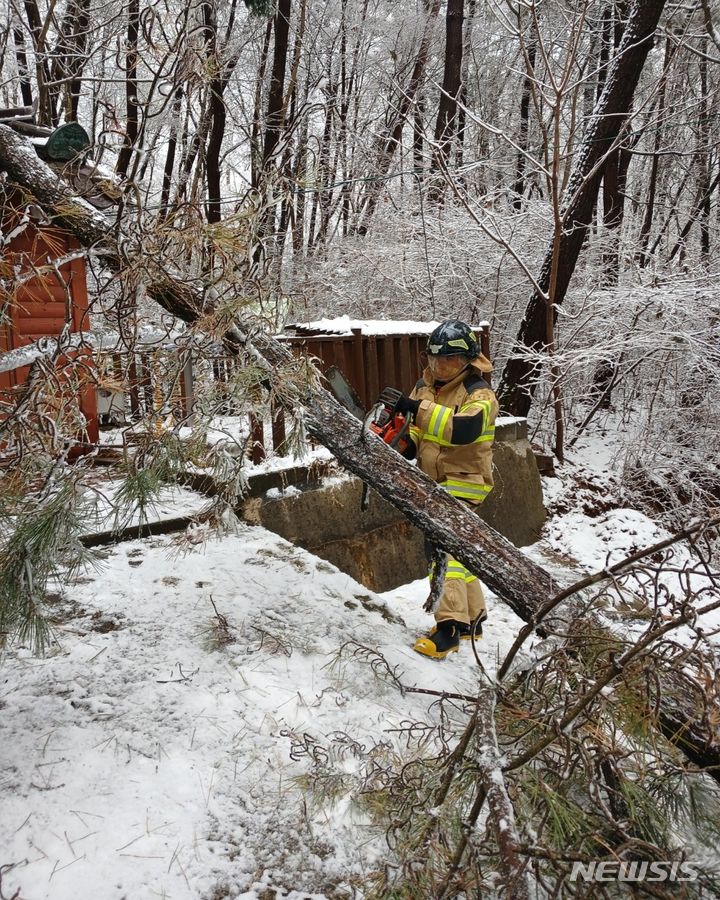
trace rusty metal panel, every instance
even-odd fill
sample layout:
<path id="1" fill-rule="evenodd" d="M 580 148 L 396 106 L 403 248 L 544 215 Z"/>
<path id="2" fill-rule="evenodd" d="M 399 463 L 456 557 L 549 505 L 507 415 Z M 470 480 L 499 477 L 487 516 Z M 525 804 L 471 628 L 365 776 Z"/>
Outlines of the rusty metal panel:
<path id="1" fill-rule="evenodd" d="M 378 359 L 377 346 L 377 337 L 374 335 L 369 335 L 365 341 L 365 373 L 367 380 L 367 392 L 370 399 L 369 403 L 371 404 L 375 402 L 382 388 L 379 383 Z"/>
<path id="2" fill-rule="evenodd" d="M 411 340 L 409 336 L 403 335 L 399 342 L 399 349 L 398 354 L 400 370 L 398 384 L 404 392 L 409 392 L 416 382 L 417 378 L 413 377 L 415 374 L 416 364 L 413 360 L 411 354 Z"/>
<path id="3" fill-rule="evenodd" d="M 344 334 L 321 334 L 305 331 L 298 327 L 299 334 L 284 339 L 296 353 L 304 353 L 318 358 L 321 362 L 320 368 L 323 372 L 333 364 L 343 373 L 367 410 L 374 402 L 385 385 L 397 387 L 408 393 L 422 375 L 424 366 L 421 358 L 425 351 L 427 340 L 427 334 L 363 335 L 360 328 L 352 328 L 352 338 Z M 489 359 L 489 331 L 486 327 L 478 330 L 481 349 L 484 355 Z"/>

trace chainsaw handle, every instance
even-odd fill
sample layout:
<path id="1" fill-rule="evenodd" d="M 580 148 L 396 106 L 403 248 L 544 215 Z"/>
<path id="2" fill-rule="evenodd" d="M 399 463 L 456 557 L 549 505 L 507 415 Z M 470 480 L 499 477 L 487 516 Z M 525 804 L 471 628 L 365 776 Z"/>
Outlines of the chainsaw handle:
<path id="1" fill-rule="evenodd" d="M 403 425 L 395 434 L 389 444 L 390 448 L 396 449 L 401 440 L 407 435 L 410 425 L 410 416 L 408 415 L 403 417 Z"/>

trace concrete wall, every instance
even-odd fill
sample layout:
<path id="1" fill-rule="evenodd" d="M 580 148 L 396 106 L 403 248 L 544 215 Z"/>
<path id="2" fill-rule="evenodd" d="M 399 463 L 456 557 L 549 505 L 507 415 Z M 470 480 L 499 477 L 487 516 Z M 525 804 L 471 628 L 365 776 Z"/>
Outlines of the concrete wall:
<path id="1" fill-rule="evenodd" d="M 360 512 L 362 482 L 349 476 L 305 486 L 298 483 L 280 496 L 263 494 L 246 500 L 242 512 L 245 519 L 263 526 L 332 563 L 372 590 L 385 591 L 427 574 L 423 534 L 405 520 L 402 514 L 376 494 L 372 493 L 368 510 Z M 519 547 L 536 541 L 545 519 L 539 473 L 527 437 L 526 420 L 499 420 L 494 450 L 495 488 L 479 510 L 481 517 Z"/>

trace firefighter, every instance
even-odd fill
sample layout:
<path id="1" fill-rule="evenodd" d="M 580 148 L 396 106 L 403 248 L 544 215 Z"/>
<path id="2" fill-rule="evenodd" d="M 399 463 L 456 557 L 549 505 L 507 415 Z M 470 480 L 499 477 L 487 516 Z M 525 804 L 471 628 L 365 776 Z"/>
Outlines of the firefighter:
<path id="1" fill-rule="evenodd" d="M 411 459 L 417 456 L 419 468 L 434 479 L 453 496 L 474 507 L 480 504 L 493 488 L 492 449 L 498 405 L 495 394 L 483 376 L 493 370 L 489 360 L 481 353 L 475 334 L 467 324 L 455 319 L 444 321 L 430 335 L 427 346 L 427 367 L 409 397 L 404 395 L 394 401 L 395 411 L 412 417 L 409 446 L 404 455 Z M 458 650 L 460 640 L 482 631 L 480 625 L 487 617 L 484 595 L 479 580 L 457 560 L 449 558 L 441 598 L 435 615 L 436 625 L 428 634 L 416 640 L 414 650 L 433 659 L 441 659 Z"/>

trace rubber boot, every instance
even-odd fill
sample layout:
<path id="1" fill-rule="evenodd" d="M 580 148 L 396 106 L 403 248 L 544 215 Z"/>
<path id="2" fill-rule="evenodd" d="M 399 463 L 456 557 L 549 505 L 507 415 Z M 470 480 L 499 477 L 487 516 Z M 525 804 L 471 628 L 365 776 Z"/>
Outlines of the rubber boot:
<path id="1" fill-rule="evenodd" d="M 413 649 L 423 655 L 435 659 L 443 659 L 450 653 L 458 651 L 460 639 L 460 623 L 450 620 L 446 620 L 439 623 L 430 634 L 419 638 L 415 641 Z"/>

